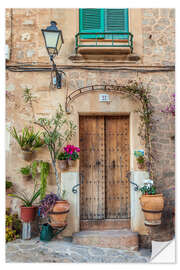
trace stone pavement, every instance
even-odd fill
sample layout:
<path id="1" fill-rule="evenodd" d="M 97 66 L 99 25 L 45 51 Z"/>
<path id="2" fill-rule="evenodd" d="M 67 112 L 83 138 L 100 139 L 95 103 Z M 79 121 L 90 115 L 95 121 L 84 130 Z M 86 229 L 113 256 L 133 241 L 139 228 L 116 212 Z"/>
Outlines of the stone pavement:
<path id="1" fill-rule="evenodd" d="M 34 238 L 30 240 L 24 240 L 18 239 L 12 242 L 6 243 L 6 262 L 9 263 L 21 263 L 19 262 L 26 263 L 64 263 L 145 263 L 149 262 L 151 254 L 150 250 L 142 249 L 137 252 L 133 251 L 127 251 L 118 249 L 108 248 L 101 248 L 89 246 L 84 246 L 73 244 L 71 238 L 65 238 L 62 240 L 58 240 L 54 239 L 49 242 L 43 242 L 39 241 L 39 238 Z"/>

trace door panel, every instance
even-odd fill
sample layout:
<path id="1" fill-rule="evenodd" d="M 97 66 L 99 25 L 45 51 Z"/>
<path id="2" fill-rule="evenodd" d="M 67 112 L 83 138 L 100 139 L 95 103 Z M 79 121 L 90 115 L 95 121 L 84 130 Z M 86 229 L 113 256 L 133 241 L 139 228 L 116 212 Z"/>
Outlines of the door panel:
<path id="1" fill-rule="evenodd" d="M 105 195 L 106 205 L 106 218 L 110 219 L 129 218 L 129 183 L 126 178 L 127 171 L 129 171 L 129 116 L 119 116 L 117 117 L 105 117 L 105 145 L 106 153 L 105 176 L 106 174 L 105 181 L 106 191 Z"/>
<path id="2" fill-rule="evenodd" d="M 95 117 L 89 116 L 80 117 L 80 150 L 81 148 L 80 157 L 80 172 L 84 177 L 84 183 L 80 187 L 80 191 L 81 219 L 101 219 L 105 218 L 105 197 L 104 166 L 104 117 L 98 116 Z"/>
<path id="3" fill-rule="evenodd" d="M 126 219 L 130 217 L 129 208 L 129 183 L 125 177 L 127 172 L 129 169 L 129 116 L 80 116 L 80 121 L 79 125 L 80 129 L 80 172 L 84 177 L 84 181 L 82 185 L 80 185 L 80 212 L 81 220 L 92 220 L 115 219 Z"/>

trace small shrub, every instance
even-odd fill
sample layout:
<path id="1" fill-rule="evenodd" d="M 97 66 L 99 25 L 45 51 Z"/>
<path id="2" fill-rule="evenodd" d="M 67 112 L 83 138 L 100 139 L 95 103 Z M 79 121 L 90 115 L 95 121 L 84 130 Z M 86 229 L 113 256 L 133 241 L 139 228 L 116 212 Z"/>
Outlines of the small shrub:
<path id="1" fill-rule="evenodd" d="M 21 221 L 19 219 L 17 214 L 16 214 L 11 215 L 7 209 L 6 213 L 6 242 L 9 242 L 17 239 L 20 238 L 21 230 Z"/>

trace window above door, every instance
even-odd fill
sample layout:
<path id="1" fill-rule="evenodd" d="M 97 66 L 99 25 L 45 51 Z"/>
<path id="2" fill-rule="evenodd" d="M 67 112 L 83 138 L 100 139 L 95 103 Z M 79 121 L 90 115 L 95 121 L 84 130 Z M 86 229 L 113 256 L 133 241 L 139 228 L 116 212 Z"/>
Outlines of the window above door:
<path id="1" fill-rule="evenodd" d="M 104 35 L 109 32 L 117 33 L 115 32 L 124 33 L 128 33 L 128 9 L 80 9 L 79 12 L 79 32 L 82 33 L 90 33 L 92 34 L 82 35 L 79 37 L 81 38 L 87 39 L 91 38 L 95 38 L 118 39 L 122 39 L 126 38 L 127 40 L 127 35 L 120 34 L 112 35 Z M 93 35 L 92 33 L 100 33 L 105 33 L 101 35 Z"/>
<path id="2" fill-rule="evenodd" d="M 128 9 L 79 9 L 79 32 L 76 36 L 76 53 L 85 53 L 106 54 L 110 53 L 121 54 L 129 54 L 133 52 L 133 35 L 129 32 L 129 28 Z"/>

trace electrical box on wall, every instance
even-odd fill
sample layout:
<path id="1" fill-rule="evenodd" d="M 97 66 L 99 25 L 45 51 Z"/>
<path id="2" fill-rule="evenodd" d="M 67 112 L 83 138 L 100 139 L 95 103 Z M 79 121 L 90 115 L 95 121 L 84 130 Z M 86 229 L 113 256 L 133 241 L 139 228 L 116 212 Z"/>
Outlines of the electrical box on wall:
<path id="1" fill-rule="evenodd" d="M 5 58 L 6 60 L 10 60 L 10 49 L 8 45 L 6 43 L 5 48 Z"/>

